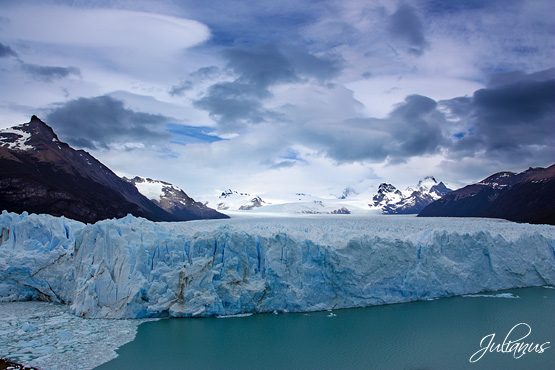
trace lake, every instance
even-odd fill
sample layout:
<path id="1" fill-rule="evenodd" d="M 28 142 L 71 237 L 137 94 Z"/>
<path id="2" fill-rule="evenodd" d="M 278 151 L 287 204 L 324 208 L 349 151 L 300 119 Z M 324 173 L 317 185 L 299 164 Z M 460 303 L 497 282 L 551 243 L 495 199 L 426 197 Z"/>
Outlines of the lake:
<path id="1" fill-rule="evenodd" d="M 125 345 L 118 350 L 119 357 L 101 366 L 96 370 L 128 369 L 305 369 L 555 369 L 555 289 L 548 287 L 538 287 L 487 293 L 482 296 L 467 296 L 382 306 L 308 313 L 260 314 L 245 317 L 168 319 L 142 324 L 134 341 Z M 481 350 L 481 340 L 484 348 L 492 341 L 493 352 L 475 354 L 476 363 L 468 362 L 472 355 Z M 496 349 L 514 350 L 508 353 L 495 351 L 495 345 L 504 341 L 508 344 Z"/>

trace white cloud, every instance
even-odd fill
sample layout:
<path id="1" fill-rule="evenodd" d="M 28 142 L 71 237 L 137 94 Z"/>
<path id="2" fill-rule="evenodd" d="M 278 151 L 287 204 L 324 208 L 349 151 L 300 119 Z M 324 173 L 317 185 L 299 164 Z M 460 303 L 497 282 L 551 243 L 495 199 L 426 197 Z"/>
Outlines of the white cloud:
<path id="1" fill-rule="evenodd" d="M 55 6 L 44 7 L 38 6 L 24 6 L 4 9 L 4 16 L 11 20 L 3 29 L 4 37 L 14 38 L 23 41 L 28 41 L 53 45 L 99 49 L 130 58 L 152 55 L 164 55 L 173 54 L 207 40 L 210 35 L 208 28 L 200 22 L 165 15 L 113 9 L 85 9 Z"/>

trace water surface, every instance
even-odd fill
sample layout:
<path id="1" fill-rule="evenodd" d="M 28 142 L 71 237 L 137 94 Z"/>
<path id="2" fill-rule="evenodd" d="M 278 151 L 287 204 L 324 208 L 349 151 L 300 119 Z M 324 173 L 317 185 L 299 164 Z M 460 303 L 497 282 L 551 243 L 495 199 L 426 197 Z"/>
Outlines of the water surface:
<path id="1" fill-rule="evenodd" d="M 136 340 L 117 350 L 119 357 L 97 368 L 98 370 L 125 369 L 249 369 L 555 369 L 555 288 L 537 287 L 486 294 L 496 297 L 456 297 L 429 301 L 312 313 L 259 314 L 246 317 L 170 319 L 141 324 Z M 495 332 L 494 343 L 502 342 L 512 328 L 519 323 L 526 323 L 531 329 L 531 333 L 519 343 L 539 343 L 552 342 L 544 353 L 527 353 L 517 360 L 512 353 L 487 352 L 478 362 L 470 363 L 469 359 L 480 348 L 480 340 Z M 519 325 L 508 338 L 515 340 L 526 334 L 527 325 Z"/>

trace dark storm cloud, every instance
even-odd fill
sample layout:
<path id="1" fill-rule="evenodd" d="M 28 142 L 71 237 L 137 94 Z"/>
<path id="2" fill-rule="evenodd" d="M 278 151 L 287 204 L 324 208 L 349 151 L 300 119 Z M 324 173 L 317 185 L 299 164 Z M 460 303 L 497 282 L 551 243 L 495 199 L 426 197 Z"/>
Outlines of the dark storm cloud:
<path id="1" fill-rule="evenodd" d="M 185 92 L 186 91 L 193 89 L 193 85 L 192 81 L 186 80 L 188 81 L 183 81 L 177 85 L 172 86 L 170 90 L 169 89 L 169 94 L 172 96 L 182 96 Z"/>
<path id="2" fill-rule="evenodd" d="M 172 96 L 182 96 L 187 91 L 192 90 L 196 83 L 201 83 L 207 80 L 217 77 L 220 71 L 219 67 L 213 66 L 203 67 L 189 74 L 187 79 L 183 79 L 179 84 L 172 86 L 168 92 Z"/>
<path id="3" fill-rule="evenodd" d="M 485 151 L 486 155 L 522 160 L 529 159 L 535 156 L 545 156 L 545 160 L 555 160 L 553 149 L 555 145 L 555 79 L 539 80 L 539 79 L 552 76 L 553 70 L 548 70 L 529 75 L 517 73 L 505 74 L 513 82 L 496 87 L 483 89 L 476 91 L 471 98 L 455 101 L 441 102 L 451 109 L 456 108 L 454 115 L 459 117 L 465 128 L 450 150 L 454 155 L 471 156 L 478 152 Z"/>
<path id="4" fill-rule="evenodd" d="M 257 87 L 254 87 L 247 83 L 236 82 L 225 82 L 212 85 L 208 90 L 208 94 L 204 97 L 194 102 L 195 107 L 208 111 L 222 126 L 232 130 L 240 128 L 245 124 L 250 123 L 259 123 L 276 114 L 263 108 L 261 101 L 262 96 L 258 96 Z"/>
<path id="5" fill-rule="evenodd" d="M 255 86 L 259 86 L 263 88 L 279 83 L 293 82 L 297 81 L 302 77 L 313 77 L 320 81 L 325 81 L 336 76 L 342 70 L 342 61 L 336 58 L 328 57 L 330 58 L 318 57 L 313 55 L 300 48 L 288 47 L 278 47 L 274 45 L 267 45 L 247 50 L 237 49 L 227 50 L 224 54 L 228 62 L 227 66 L 238 74 L 241 80 L 244 80 Z"/>
<path id="6" fill-rule="evenodd" d="M 75 67 L 44 66 L 26 63 L 19 58 L 17 53 L 8 45 L 0 43 L 0 58 L 5 57 L 15 57 L 18 61 L 21 69 L 26 73 L 35 79 L 46 82 L 50 82 L 56 79 L 66 78 L 71 75 L 75 75 L 80 76 L 80 70 Z"/>
<path id="7" fill-rule="evenodd" d="M 223 53 L 228 61 L 228 67 L 241 77 L 235 81 L 249 88 L 248 93 L 254 96 L 265 97 L 270 93 L 266 89 L 272 85 L 279 83 L 293 82 L 298 81 L 299 78 L 290 60 L 280 51 L 274 46 L 266 46 L 261 48 L 250 50 L 231 49 Z"/>
<path id="8" fill-rule="evenodd" d="M 42 66 L 33 64 L 29 64 L 21 62 L 21 67 L 25 72 L 35 79 L 40 80 L 46 82 L 50 82 L 57 79 L 65 78 L 72 75 L 80 76 L 80 70 L 75 67 Z"/>
<path id="9" fill-rule="evenodd" d="M 221 124 L 228 127 L 239 127 L 250 122 L 257 123 L 275 118 L 277 113 L 263 109 L 262 100 L 271 96 L 270 87 L 278 84 L 299 82 L 307 78 L 314 78 L 319 81 L 323 82 L 335 76 L 341 71 L 342 63 L 339 59 L 318 57 L 301 50 L 290 47 L 279 47 L 272 45 L 248 49 L 230 49 L 225 51 L 224 56 L 227 61 L 227 68 L 237 75 L 236 80 L 217 83 L 209 87 L 206 95 L 194 102 L 195 106 L 206 111 Z"/>
<path id="10" fill-rule="evenodd" d="M 387 118 L 381 119 L 352 119 L 336 124 L 313 127 L 306 131 L 303 135 L 306 141 L 319 147 L 330 157 L 340 162 L 363 161 L 382 161 L 387 159 L 391 162 L 403 161 L 413 156 L 423 155 L 436 153 L 440 147 L 446 144 L 442 127 L 446 123 L 443 115 L 436 110 L 437 103 L 432 99 L 418 95 L 411 95 L 406 98 L 405 102 L 397 106 Z"/>
<path id="11" fill-rule="evenodd" d="M 420 95 L 409 96 L 390 113 L 388 117 L 382 119 L 358 118 L 335 122 L 305 125 L 294 135 L 301 143 L 314 148 L 339 162 L 368 161 L 387 161 L 391 163 L 403 162 L 412 157 L 444 153 L 451 159 L 459 160 L 465 157 L 494 160 L 509 166 L 517 163 L 526 165 L 535 159 L 549 164 L 555 162 L 555 79 L 549 79 L 554 70 L 548 70 L 530 74 L 510 73 L 507 84 L 478 90 L 470 97 L 461 97 L 439 102 Z"/>
<path id="12" fill-rule="evenodd" d="M 260 1 L 239 1 L 213 0 L 209 6 L 197 6 L 192 2 L 179 1 L 179 5 L 186 9 L 187 17 L 203 22 L 209 26 L 212 36 L 208 42 L 212 45 L 224 46 L 249 45 L 258 45 L 262 43 L 275 42 L 301 43 L 305 40 L 299 34 L 300 29 L 318 20 L 321 14 L 325 14 L 331 5 L 320 1 L 307 1 L 283 0 L 278 2 Z"/>
<path id="13" fill-rule="evenodd" d="M 99 96 L 91 98 L 81 98 L 59 105 L 48 114 L 47 121 L 59 134 L 61 139 L 76 147 L 92 149 L 107 148 L 113 144 L 122 146 L 126 148 L 132 148 L 132 145 L 125 145 L 139 143 L 147 146 L 169 141 L 172 135 L 165 131 L 164 124 L 168 122 L 169 118 L 159 115 L 138 112 L 125 108 L 124 103 L 109 96 Z"/>
<path id="14" fill-rule="evenodd" d="M 499 87 L 504 85 L 508 85 L 524 81 L 543 81 L 555 79 L 555 68 L 545 70 L 527 74 L 521 71 L 515 71 L 499 73 L 493 74 L 490 78 L 488 82 L 488 88 Z"/>
<path id="15" fill-rule="evenodd" d="M 6 45 L 2 43 L 0 43 L 0 58 L 5 57 L 11 57 L 9 56 L 17 57 L 17 53 L 8 45 Z"/>
<path id="16" fill-rule="evenodd" d="M 217 75 L 220 70 L 217 66 L 211 66 L 207 67 L 203 67 L 189 74 L 190 77 L 201 81 L 208 79 L 216 75 Z"/>
<path id="17" fill-rule="evenodd" d="M 429 0 L 424 3 L 425 10 L 431 13 L 443 14 L 448 13 L 459 13 L 464 11 L 468 11 L 484 9 L 493 4 L 498 3 L 502 1 L 506 4 L 514 1 L 510 0 L 490 0 L 486 1 L 480 0 L 451 1 L 440 0 Z"/>
<path id="18" fill-rule="evenodd" d="M 392 157 L 404 158 L 419 155 L 436 153 L 440 145 L 444 144 L 444 140 L 441 125 L 445 123 L 443 115 L 436 111 L 437 103 L 428 97 L 417 95 L 413 95 L 406 98 L 405 103 L 399 106 L 391 113 L 387 123 L 393 135 L 395 142 L 393 148 Z"/>
<path id="19" fill-rule="evenodd" d="M 422 54 L 427 43 L 424 33 L 424 25 L 415 8 L 407 4 L 402 4 L 389 18 L 389 31 L 392 36 L 405 42 L 409 45 L 409 52 L 418 55 Z"/>

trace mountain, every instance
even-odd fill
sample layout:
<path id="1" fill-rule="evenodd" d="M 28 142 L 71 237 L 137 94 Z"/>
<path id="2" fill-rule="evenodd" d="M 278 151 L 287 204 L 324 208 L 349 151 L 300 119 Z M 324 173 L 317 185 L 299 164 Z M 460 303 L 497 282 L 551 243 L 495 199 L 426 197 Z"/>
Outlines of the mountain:
<path id="1" fill-rule="evenodd" d="M 256 195 L 252 195 L 248 193 L 239 192 L 234 190 L 228 189 L 221 193 L 216 201 L 217 205 L 216 206 L 218 210 L 228 210 L 232 211 L 239 210 L 252 210 L 263 206 L 269 204 L 260 197 L 261 196 Z"/>
<path id="2" fill-rule="evenodd" d="M 448 188 L 441 182 L 438 183 L 434 177 L 428 176 L 418 182 L 416 188 L 408 188 L 402 192 L 391 184 L 383 183 L 379 185 L 377 193 L 373 196 L 372 201 L 368 206 L 381 208 L 383 214 L 417 214 L 429 204 L 440 198 L 452 190 Z"/>
<path id="3" fill-rule="evenodd" d="M 61 142 L 51 128 L 34 115 L 30 122 L 0 131 L 0 209 L 16 212 L 46 213 L 56 216 L 62 216 L 89 223 L 108 218 L 120 218 L 129 214 L 155 221 L 181 221 L 195 219 L 193 213 L 187 217 L 178 217 L 163 210 L 138 192 L 137 188 L 132 184 L 121 179 L 108 168 L 85 151 L 72 149 L 68 144 Z"/>
<path id="4" fill-rule="evenodd" d="M 423 217 L 477 217 L 500 218 L 512 221 L 539 224 L 555 224 L 555 164 L 547 168 L 530 168 L 522 173 L 499 172 L 475 184 L 470 185 L 450 193 L 423 209 L 418 216 Z"/>
<path id="5" fill-rule="evenodd" d="M 197 219 L 213 219 L 226 218 L 230 217 L 214 210 L 188 196 L 182 189 L 170 183 L 143 177 L 136 176 L 131 179 L 124 177 L 122 179 L 133 184 L 139 192 L 151 201 L 164 210 L 175 216 L 182 218 L 187 218 L 192 216 Z"/>

